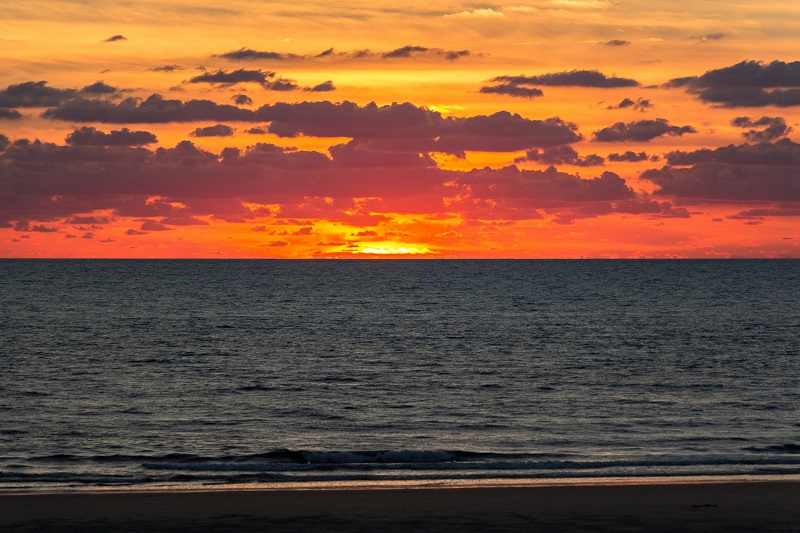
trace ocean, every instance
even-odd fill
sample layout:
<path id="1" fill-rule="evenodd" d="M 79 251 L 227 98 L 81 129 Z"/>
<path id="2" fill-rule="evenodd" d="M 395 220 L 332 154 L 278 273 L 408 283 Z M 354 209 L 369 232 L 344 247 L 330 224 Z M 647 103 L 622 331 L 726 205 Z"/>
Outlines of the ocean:
<path id="1" fill-rule="evenodd" d="M 232 487 L 283 487 L 360 485 L 424 486 L 709 477 L 795 477 L 800 475 L 800 261 L 794 260 L 305 261 L 171 260 L 2 260 L 0 274 L 0 491 L 34 491 Z"/>

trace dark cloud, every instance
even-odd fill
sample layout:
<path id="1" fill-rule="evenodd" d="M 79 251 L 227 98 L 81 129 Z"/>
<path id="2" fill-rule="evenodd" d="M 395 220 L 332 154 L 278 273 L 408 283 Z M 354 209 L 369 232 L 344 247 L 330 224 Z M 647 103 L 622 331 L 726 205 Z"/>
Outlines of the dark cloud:
<path id="1" fill-rule="evenodd" d="M 435 167 L 436 163 L 426 154 L 411 152 L 377 151 L 371 149 L 369 144 L 351 140 L 349 143 L 336 145 L 329 148 L 329 152 L 333 158 L 333 163 L 337 166 L 345 168 L 376 168 L 427 167 Z"/>
<path id="2" fill-rule="evenodd" d="M 331 80 L 329 80 L 309 88 L 304 89 L 312 92 L 327 92 L 336 90 L 336 88 Z"/>
<path id="3" fill-rule="evenodd" d="M 628 187 L 622 178 L 611 172 L 604 172 L 600 177 L 585 179 L 558 171 L 553 166 L 543 171 L 533 170 L 521 170 L 513 166 L 498 170 L 475 170 L 465 173 L 457 178 L 457 184 L 468 186 L 473 198 L 507 202 L 517 206 L 534 205 L 538 208 L 576 202 L 589 202 L 631 199 L 635 197 L 634 191 Z"/>
<path id="4" fill-rule="evenodd" d="M 29 232 L 52 233 L 59 231 L 55 228 L 42 225 L 31 225 L 28 220 L 20 220 L 13 226 L 14 231 L 21 232 Z"/>
<path id="5" fill-rule="evenodd" d="M 429 48 L 418 46 L 408 45 L 403 47 L 390 51 L 383 53 L 383 58 L 407 58 L 412 56 L 413 54 L 422 53 L 429 51 Z"/>
<path id="6" fill-rule="evenodd" d="M 759 208 L 746 210 L 727 217 L 727 218 L 737 220 L 762 220 L 767 217 L 779 217 L 788 216 L 795 217 L 800 216 L 800 207 L 771 207 L 769 208 Z"/>
<path id="7" fill-rule="evenodd" d="M 330 48 L 313 57 L 318 58 L 335 58 L 358 59 L 373 57 L 383 55 L 378 53 L 370 51 L 369 49 L 364 49 L 346 52 L 338 52 L 331 48 Z"/>
<path id="8" fill-rule="evenodd" d="M 256 83 L 266 87 L 270 82 L 268 80 L 275 77 L 275 73 L 270 71 L 240 69 L 232 71 L 226 71 L 221 69 L 211 72 L 206 72 L 190 79 L 187 83 L 207 83 L 226 87 L 241 83 Z"/>
<path id="9" fill-rule="evenodd" d="M 106 224 L 110 222 L 110 219 L 107 217 L 85 216 L 74 216 L 65 220 L 63 224 L 80 225 L 89 225 Z"/>
<path id="10" fill-rule="evenodd" d="M 800 105 L 800 62 L 787 63 L 780 61 L 774 61 L 768 64 L 757 61 L 747 60 L 731 66 L 708 71 L 700 76 L 676 78 L 667 83 L 665 87 L 684 87 L 689 93 L 697 96 L 701 101 L 721 107 L 758 107 L 769 106 L 786 107 Z"/>
<path id="11" fill-rule="evenodd" d="M 299 86 L 291 80 L 280 78 L 272 82 L 268 83 L 265 87 L 266 88 L 273 91 L 293 91 L 299 89 Z"/>
<path id="12" fill-rule="evenodd" d="M 256 121 L 255 112 L 230 105 L 221 105 L 209 100 L 194 100 L 186 101 L 165 99 L 160 95 L 154 94 L 143 101 L 137 98 L 127 98 L 117 103 L 99 100 L 80 98 L 68 101 L 44 111 L 43 116 L 50 119 L 81 122 L 123 123 L 157 123 L 211 121 Z"/>
<path id="13" fill-rule="evenodd" d="M 267 60 L 278 60 L 291 59 L 299 57 L 294 54 L 288 54 L 271 51 L 260 51 L 247 48 L 241 48 L 241 49 L 225 53 L 218 56 L 219 57 L 233 61 L 244 61 Z"/>
<path id="14" fill-rule="evenodd" d="M 534 87 L 528 87 L 507 83 L 480 87 L 479 92 L 485 94 L 500 94 L 518 97 L 532 98 L 543 96 L 543 91 Z"/>
<path id="15" fill-rule="evenodd" d="M 18 120 L 22 118 L 22 114 L 18 111 L 13 109 L 0 108 L 0 120 Z"/>
<path id="16" fill-rule="evenodd" d="M 5 108 L 29 108 L 57 106 L 64 102 L 77 96 L 78 92 L 74 89 L 60 89 L 47 86 L 47 81 L 41 81 L 35 82 L 31 81 L 18 84 L 13 84 L 0 91 L 0 107 Z"/>
<path id="17" fill-rule="evenodd" d="M 616 105 L 608 106 L 607 109 L 624 109 L 631 108 L 635 110 L 643 112 L 653 107 L 653 105 L 649 99 L 645 99 L 639 98 L 635 101 L 629 98 L 625 98 Z"/>
<path id="18" fill-rule="evenodd" d="M 4 151 L 11 143 L 8 137 L 2 134 L 0 134 L 0 152 Z"/>
<path id="19" fill-rule="evenodd" d="M 548 165 L 570 165 L 583 167 L 596 166 L 602 166 L 604 163 L 604 158 L 595 154 L 591 154 L 582 158 L 572 146 L 566 145 L 540 150 L 536 149 L 527 152 L 526 156 L 522 158 L 518 158 L 515 162 L 519 162 L 530 161 Z"/>
<path id="20" fill-rule="evenodd" d="M 782 139 L 776 142 L 763 142 L 756 145 L 745 144 L 741 145 L 730 145 L 713 149 L 701 149 L 689 152 L 675 151 L 666 154 L 667 164 L 683 166 L 711 163 L 720 163 L 728 165 L 751 166 L 800 166 L 800 146 L 788 139 Z"/>
<path id="21" fill-rule="evenodd" d="M 763 116 L 756 120 L 744 116 L 735 118 L 730 122 L 733 126 L 741 128 L 752 128 L 748 131 L 741 134 L 746 139 L 753 142 L 759 142 L 770 141 L 784 137 L 789 133 L 793 131 L 786 123 L 782 117 L 773 117 Z"/>
<path id="22" fill-rule="evenodd" d="M 631 44 L 631 42 L 626 40 L 616 39 L 614 39 L 603 43 L 607 46 L 626 46 Z"/>
<path id="23" fill-rule="evenodd" d="M 564 86 L 573 86 L 603 88 L 632 87 L 638 86 L 639 82 L 633 79 L 608 76 L 596 70 L 574 70 L 531 76 L 499 76 L 492 79 L 493 82 L 521 85 Z"/>
<path id="24" fill-rule="evenodd" d="M 133 229 L 130 229 L 125 232 L 126 235 L 131 236 L 138 236 L 145 235 L 148 233 L 146 232 Z"/>
<path id="25" fill-rule="evenodd" d="M 154 67 L 149 69 L 150 71 L 159 72 L 169 72 L 185 70 L 184 68 L 179 65 L 175 64 L 166 65 L 159 67 Z"/>
<path id="26" fill-rule="evenodd" d="M 666 167 L 644 171 L 641 178 L 652 182 L 659 187 L 655 194 L 678 197 L 725 201 L 800 201 L 800 146 L 787 139 L 783 139 L 774 143 L 765 142 L 757 145 L 744 144 L 737 146 L 732 145 L 711 150 L 706 149 L 689 152 L 676 151 L 667 154 L 667 160 L 670 165 L 692 166 L 685 168 Z"/>
<path id="27" fill-rule="evenodd" d="M 96 82 L 96 83 L 83 87 L 80 91 L 81 94 L 88 95 L 95 95 L 100 96 L 105 95 L 116 94 L 118 91 L 118 89 L 109 85 L 108 85 L 101 81 Z"/>
<path id="28" fill-rule="evenodd" d="M 323 170 L 330 167 L 330 160 L 323 153 L 311 151 L 300 151 L 282 148 L 272 144 L 264 143 L 258 143 L 241 153 L 238 149 L 229 149 L 223 150 L 223 162 L 232 167 L 242 167 L 250 165 L 291 170 Z"/>
<path id="29" fill-rule="evenodd" d="M 174 229 L 161 222 L 154 220 L 147 220 L 143 222 L 143 223 L 140 229 L 145 232 L 156 231 L 168 231 Z"/>
<path id="30" fill-rule="evenodd" d="M 206 100 L 166 100 L 158 94 L 143 100 L 128 98 L 118 103 L 84 99 L 76 99 L 44 112 L 46 118 L 72 121 L 114 123 L 159 123 L 209 121 L 220 122 L 251 122 L 268 123 L 267 132 L 283 137 L 307 136 L 320 137 L 347 137 L 360 140 L 389 141 L 394 144 L 393 150 L 414 150 L 420 152 L 442 151 L 452 153 L 468 151 L 513 151 L 556 146 L 576 142 L 582 139 L 575 125 L 558 119 L 532 120 L 507 112 L 464 118 L 444 118 L 439 113 L 407 103 L 379 106 L 374 103 L 361 106 L 351 102 L 332 103 L 328 101 L 271 104 L 252 111 L 231 105 L 222 105 Z"/>
<path id="31" fill-rule="evenodd" d="M 620 162 L 638 162 L 648 160 L 648 154 L 644 151 L 637 153 L 631 151 L 627 151 L 621 154 L 619 153 L 612 153 L 608 155 L 609 161 Z"/>
<path id="32" fill-rule="evenodd" d="M 243 94 L 236 94 L 231 98 L 236 105 L 248 105 L 248 106 L 253 104 L 252 98 L 247 95 Z"/>
<path id="33" fill-rule="evenodd" d="M 197 127 L 190 135 L 194 137 L 228 137 L 234 135 L 234 129 L 229 126 L 221 124 L 215 124 L 217 125 L 206 127 Z"/>
<path id="34" fill-rule="evenodd" d="M 104 42 L 109 42 L 124 41 L 128 39 L 122 35 L 115 35 L 113 36 L 108 38 L 103 41 Z"/>
<path id="35" fill-rule="evenodd" d="M 666 119 L 657 118 L 659 119 L 635 121 L 628 123 L 618 122 L 611 126 L 602 129 L 593 133 L 593 140 L 597 142 L 646 142 L 658 137 L 666 135 L 671 136 L 681 136 L 687 133 L 696 133 L 696 130 L 691 126 L 671 126 Z"/>
<path id="36" fill-rule="evenodd" d="M 82 127 L 75 130 L 66 137 L 66 143 L 70 145 L 79 146 L 139 146 L 158 142 L 155 135 L 147 131 L 132 131 L 127 128 L 123 128 L 120 130 L 113 130 L 109 133 L 105 133 L 97 130 L 93 127 Z"/>
<path id="37" fill-rule="evenodd" d="M 246 133 L 253 135 L 264 135 L 268 133 L 268 130 L 265 126 L 264 128 L 260 127 L 254 127 L 243 131 Z"/>
<path id="38" fill-rule="evenodd" d="M 502 94 L 520 97 L 538 97 L 544 94 L 537 86 L 573 86 L 605 88 L 638 86 L 640 84 L 632 79 L 609 77 L 595 70 L 574 70 L 533 76 L 497 76 L 490 81 L 495 85 L 486 85 L 481 87 L 479 91 L 485 94 Z"/>
<path id="39" fill-rule="evenodd" d="M 361 107 L 350 102 L 335 104 L 328 102 L 305 102 L 296 104 L 278 104 L 263 107 L 256 113 L 266 121 L 270 121 L 269 132 L 285 137 L 293 137 L 301 134 L 320 137 L 348 137 L 356 139 L 402 139 L 417 138 L 423 141 L 416 146 L 421 151 L 439 151 L 453 153 L 461 153 L 465 151 L 514 151 L 537 147 L 548 147 L 572 143 L 581 139 L 576 126 L 558 119 L 532 120 L 506 112 L 499 112 L 489 116 L 479 116 L 464 118 L 442 118 L 440 114 L 408 103 L 380 107 L 373 103 Z"/>
<path id="40" fill-rule="evenodd" d="M 445 51 L 445 59 L 452 61 L 464 57 L 471 56 L 471 52 L 468 50 L 451 51 Z"/>

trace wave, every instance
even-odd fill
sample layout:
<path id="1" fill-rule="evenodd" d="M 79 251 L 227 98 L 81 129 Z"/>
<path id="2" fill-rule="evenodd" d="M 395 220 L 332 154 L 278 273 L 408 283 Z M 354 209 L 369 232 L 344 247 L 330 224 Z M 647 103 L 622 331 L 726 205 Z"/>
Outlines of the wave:
<path id="1" fill-rule="evenodd" d="M 218 454 L 202 455 L 189 453 L 84 455 L 80 454 L 58 454 L 24 458 L 0 458 L 0 486 L 0 491 L 16 487 L 140 485 L 150 483 L 202 484 L 368 481 L 392 480 L 397 481 L 424 482 L 440 480 L 597 478 L 644 476 L 729 475 L 750 474 L 800 474 L 800 456 L 792 444 L 751 449 L 731 454 L 685 454 L 681 455 L 647 454 L 609 456 L 569 453 L 560 454 L 481 452 L 458 450 L 349 450 L 339 451 L 282 449 L 252 454 Z"/>

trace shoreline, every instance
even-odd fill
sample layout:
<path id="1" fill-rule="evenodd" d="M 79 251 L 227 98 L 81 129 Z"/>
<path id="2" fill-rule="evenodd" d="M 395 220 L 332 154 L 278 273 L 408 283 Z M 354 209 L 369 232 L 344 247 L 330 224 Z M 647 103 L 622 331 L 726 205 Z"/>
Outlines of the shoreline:
<path id="1" fill-rule="evenodd" d="M 266 530 L 277 531 L 372 530 L 395 531 L 421 530 L 434 531 L 536 530 L 717 531 L 800 531 L 800 481 L 711 481 L 505 486 L 422 487 L 411 489 L 394 487 L 278 489 L 234 489 L 135 491 L 0 494 L 0 530 L 19 531 L 135 531 L 149 529 L 164 531 L 228 530 L 243 531 Z"/>
<path id="2" fill-rule="evenodd" d="M 0 488 L 0 498 L 5 496 L 88 494 L 120 494 L 183 493 L 281 491 L 394 490 L 422 490 L 494 488 L 530 488 L 572 486 L 668 485 L 686 485 L 745 483 L 800 483 L 800 473 L 794 474 L 733 474 L 641 476 L 620 477 L 510 478 L 415 480 L 398 480 L 394 479 L 323 481 L 219 483 L 189 483 L 185 482 L 156 484 L 89 486 L 67 486 L 51 488 L 25 488 L 6 490 Z"/>

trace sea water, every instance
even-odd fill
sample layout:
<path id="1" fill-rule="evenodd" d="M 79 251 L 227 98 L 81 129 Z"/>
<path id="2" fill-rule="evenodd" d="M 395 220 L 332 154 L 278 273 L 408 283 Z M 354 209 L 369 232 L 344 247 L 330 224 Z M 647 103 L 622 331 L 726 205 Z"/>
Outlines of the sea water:
<path id="1" fill-rule="evenodd" d="M 795 476 L 800 474 L 800 260 L 542 261 L 464 261 L 0 260 L 0 491 L 116 488 L 333 485 L 344 483 L 438 484 L 690 476 Z"/>

